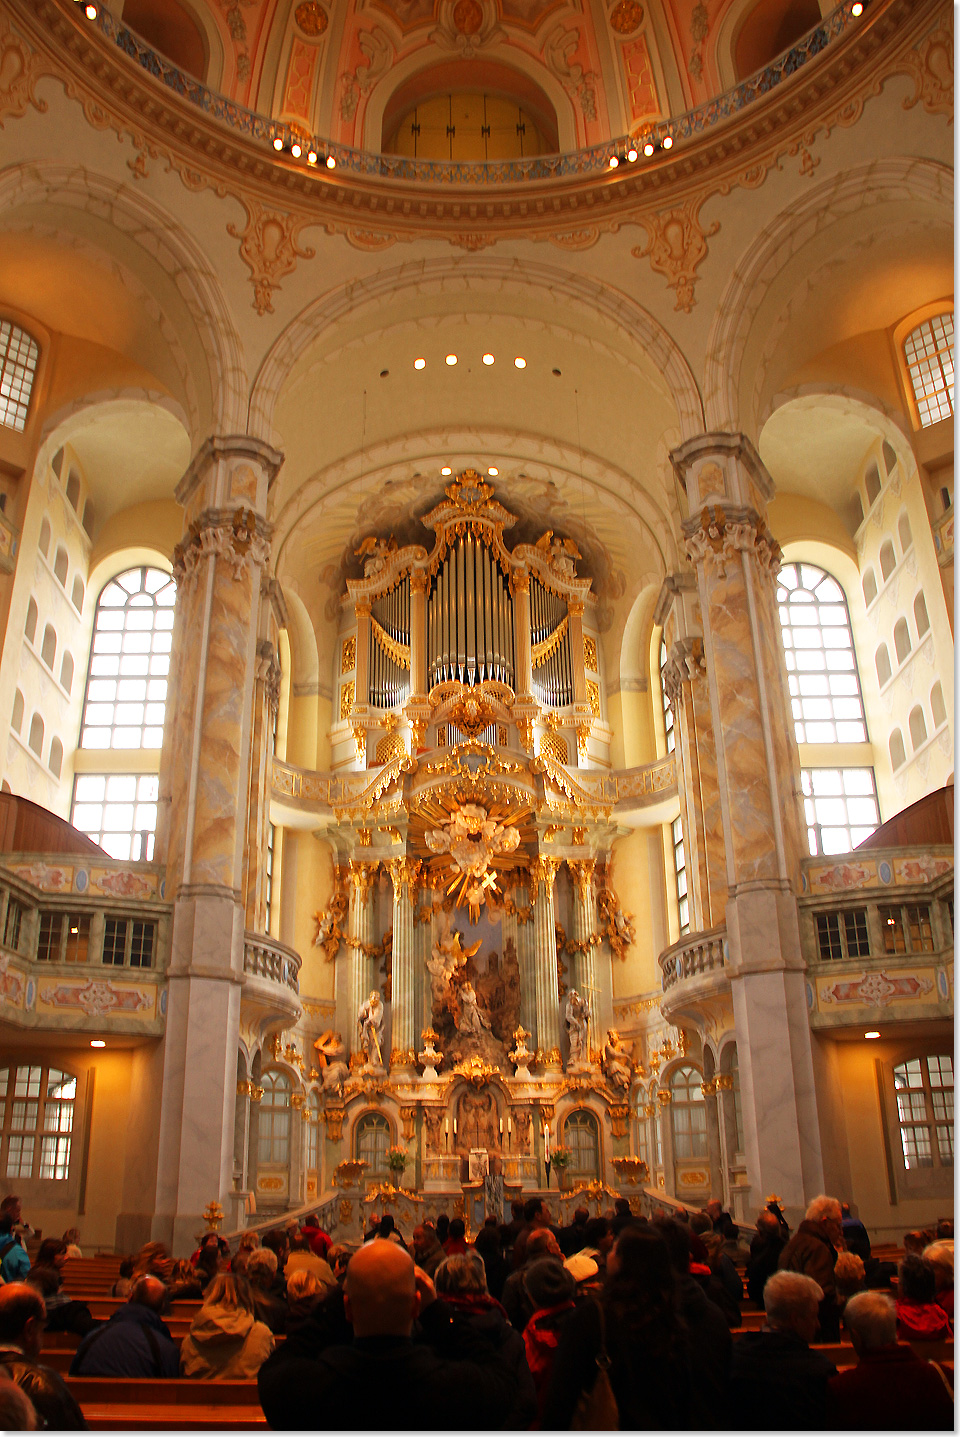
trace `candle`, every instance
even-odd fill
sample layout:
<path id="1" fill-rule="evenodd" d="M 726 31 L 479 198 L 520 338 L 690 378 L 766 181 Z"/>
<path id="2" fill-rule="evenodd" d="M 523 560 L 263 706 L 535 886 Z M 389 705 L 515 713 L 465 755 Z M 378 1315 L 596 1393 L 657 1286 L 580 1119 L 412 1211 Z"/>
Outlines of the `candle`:
<path id="1" fill-rule="evenodd" d="M 455 1137 L 457 1134 L 457 1122 L 456 1117 L 453 1122 L 453 1131 Z"/>
<path id="2" fill-rule="evenodd" d="M 508 1134 L 512 1134 L 512 1118 L 508 1116 L 507 1126 Z"/>
<path id="3" fill-rule="evenodd" d="M 449 1135 L 450 1128 L 449 1117 L 445 1121 L 445 1135 Z"/>
<path id="4" fill-rule="evenodd" d="M 499 1131 L 501 1137 L 503 1134 L 504 1128 L 502 1117 L 499 1122 Z"/>

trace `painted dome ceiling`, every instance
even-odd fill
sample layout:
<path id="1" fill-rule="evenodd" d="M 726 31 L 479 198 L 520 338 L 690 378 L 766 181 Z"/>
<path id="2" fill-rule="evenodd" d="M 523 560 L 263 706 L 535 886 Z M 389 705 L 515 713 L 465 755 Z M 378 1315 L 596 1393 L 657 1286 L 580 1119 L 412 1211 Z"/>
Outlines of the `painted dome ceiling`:
<path id="1" fill-rule="evenodd" d="M 185 70 L 233 99 L 282 122 L 357 148 L 433 158 L 496 159 L 581 148 L 650 126 L 710 100 L 772 60 L 821 19 L 817 0 L 124 0 L 122 21 Z"/>

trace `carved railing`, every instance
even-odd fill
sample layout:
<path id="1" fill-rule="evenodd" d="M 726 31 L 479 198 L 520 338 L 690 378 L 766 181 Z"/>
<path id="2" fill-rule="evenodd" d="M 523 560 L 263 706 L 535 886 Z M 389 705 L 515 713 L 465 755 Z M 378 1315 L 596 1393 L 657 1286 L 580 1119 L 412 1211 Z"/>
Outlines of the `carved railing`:
<path id="1" fill-rule="evenodd" d="M 244 936 L 244 972 L 281 984 L 299 994 L 299 972 L 302 960 L 296 952 L 268 936 L 247 931 Z"/>
<path id="2" fill-rule="evenodd" d="M 505 161 L 473 162 L 418 160 L 360 150 L 316 137 L 298 136 L 304 153 L 332 159 L 336 168 L 353 174 L 436 184 L 490 186 L 542 180 L 609 170 L 612 162 L 631 164 L 623 158 L 633 148 L 630 136 L 622 136 L 591 147 L 564 154 Z M 786 82 L 859 23 L 850 0 L 846 0 L 775 60 L 725 93 L 678 116 L 651 124 L 643 133 L 660 156 L 665 138 L 671 146 L 700 137 Z M 115 17 L 108 6 L 101 3 L 95 22 L 105 37 L 167 89 L 238 134 L 271 147 L 275 138 L 289 139 L 289 130 L 283 123 L 257 113 L 211 89 L 177 67 Z"/>
<path id="3" fill-rule="evenodd" d="M 662 987 L 665 994 L 679 981 L 699 976 L 712 971 L 723 969 L 726 965 L 727 940 L 725 927 L 714 929 L 689 936 L 662 952 L 659 957 L 662 976 Z"/>

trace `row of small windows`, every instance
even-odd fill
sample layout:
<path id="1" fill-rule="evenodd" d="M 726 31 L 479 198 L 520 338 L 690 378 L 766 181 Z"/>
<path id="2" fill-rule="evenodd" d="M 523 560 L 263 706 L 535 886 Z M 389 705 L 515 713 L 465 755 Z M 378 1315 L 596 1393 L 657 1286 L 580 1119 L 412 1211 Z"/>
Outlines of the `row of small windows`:
<path id="1" fill-rule="evenodd" d="M 85 963 L 98 956 L 95 950 L 91 955 L 91 919 L 89 914 L 57 912 L 40 912 L 37 953 L 38 961 L 57 963 Z M 99 958 L 104 965 L 134 968 L 152 968 L 157 941 L 157 927 L 154 922 L 107 915 L 104 920 Z"/>
<path id="2" fill-rule="evenodd" d="M 864 486 L 868 511 L 880 496 L 883 484 L 878 463 L 874 460 L 868 467 L 863 477 Z M 891 444 L 884 439 L 882 447 L 882 456 L 887 478 L 892 473 L 897 463 L 897 456 Z M 855 491 L 853 496 L 854 528 L 859 528 L 865 517 L 863 501 L 859 491 Z"/>
<path id="3" fill-rule="evenodd" d="M 869 957 L 871 953 L 866 908 L 854 908 L 814 915 L 819 957 L 822 962 Z M 882 905 L 877 909 L 882 941 L 881 952 L 886 955 L 935 951 L 930 905 L 925 904 L 904 904 L 900 905 Z"/>
<path id="4" fill-rule="evenodd" d="M 891 538 L 887 537 L 883 541 L 880 548 L 879 559 L 882 581 L 885 584 L 895 571 L 898 561 L 895 547 Z M 876 576 L 872 567 L 868 566 L 863 573 L 861 582 L 865 603 L 869 609 L 877 597 L 878 587 Z M 901 559 L 905 557 L 913 542 L 908 516 L 904 511 L 898 521 L 898 535 L 901 551 Z"/>
<path id="5" fill-rule="evenodd" d="M 893 640 L 898 666 L 902 665 L 910 655 L 913 647 L 908 623 L 905 617 L 901 616 L 894 625 Z M 924 595 L 921 590 L 914 599 L 913 610 L 918 643 L 930 629 L 929 618 Z M 892 667 L 886 643 L 881 643 L 876 651 L 875 660 L 878 682 L 882 689 L 889 681 L 892 675 Z"/>
<path id="6" fill-rule="evenodd" d="M 40 653 L 40 657 L 45 666 L 54 674 L 58 640 L 56 630 L 49 622 L 45 627 Z M 72 689 L 75 666 L 72 654 L 67 649 L 61 659 L 59 682 L 69 695 Z M 37 602 L 31 597 L 29 604 L 25 625 L 25 637 L 31 645 L 35 646 L 39 615 Z"/>
<path id="7" fill-rule="evenodd" d="M 923 705 L 917 704 L 910 712 L 908 723 L 911 742 L 914 753 L 924 745 L 929 737 Z M 947 719 L 941 684 L 938 680 L 930 691 L 930 708 L 934 734 L 946 723 Z M 903 736 L 899 727 L 892 731 L 889 741 L 889 751 L 892 768 L 896 771 L 906 762 L 906 757 Z"/>
<path id="8" fill-rule="evenodd" d="M 32 715 L 27 741 L 27 745 L 39 761 L 43 761 L 45 731 L 44 720 L 38 711 Z M 50 741 L 46 765 L 55 779 L 61 778 L 64 753 L 62 741 L 55 735 Z M 24 696 L 18 688 L 15 694 L 11 724 L 14 731 L 18 736 L 22 734 L 24 718 Z"/>

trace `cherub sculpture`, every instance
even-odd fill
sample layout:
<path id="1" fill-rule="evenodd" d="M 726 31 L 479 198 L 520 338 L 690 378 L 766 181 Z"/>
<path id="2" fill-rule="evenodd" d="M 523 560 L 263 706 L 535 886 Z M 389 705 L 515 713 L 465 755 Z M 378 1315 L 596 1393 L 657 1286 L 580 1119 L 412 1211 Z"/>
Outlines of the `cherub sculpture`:
<path id="1" fill-rule="evenodd" d="M 328 1029 L 313 1045 L 317 1053 L 317 1063 L 321 1073 L 321 1091 L 324 1096 L 343 1097 L 344 1083 L 349 1073 L 347 1051 L 340 1033 Z"/>
<path id="2" fill-rule="evenodd" d="M 364 560 L 364 578 L 373 578 L 379 576 L 386 568 L 389 557 L 399 549 L 396 540 L 392 534 L 388 541 L 374 536 L 367 536 L 355 551 L 355 556 Z"/>
<path id="3" fill-rule="evenodd" d="M 632 1079 L 632 1065 L 630 1052 L 615 1029 L 609 1029 L 605 1046 L 602 1066 L 604 1075 L 614 1087 L 629 1089 Z"/>

